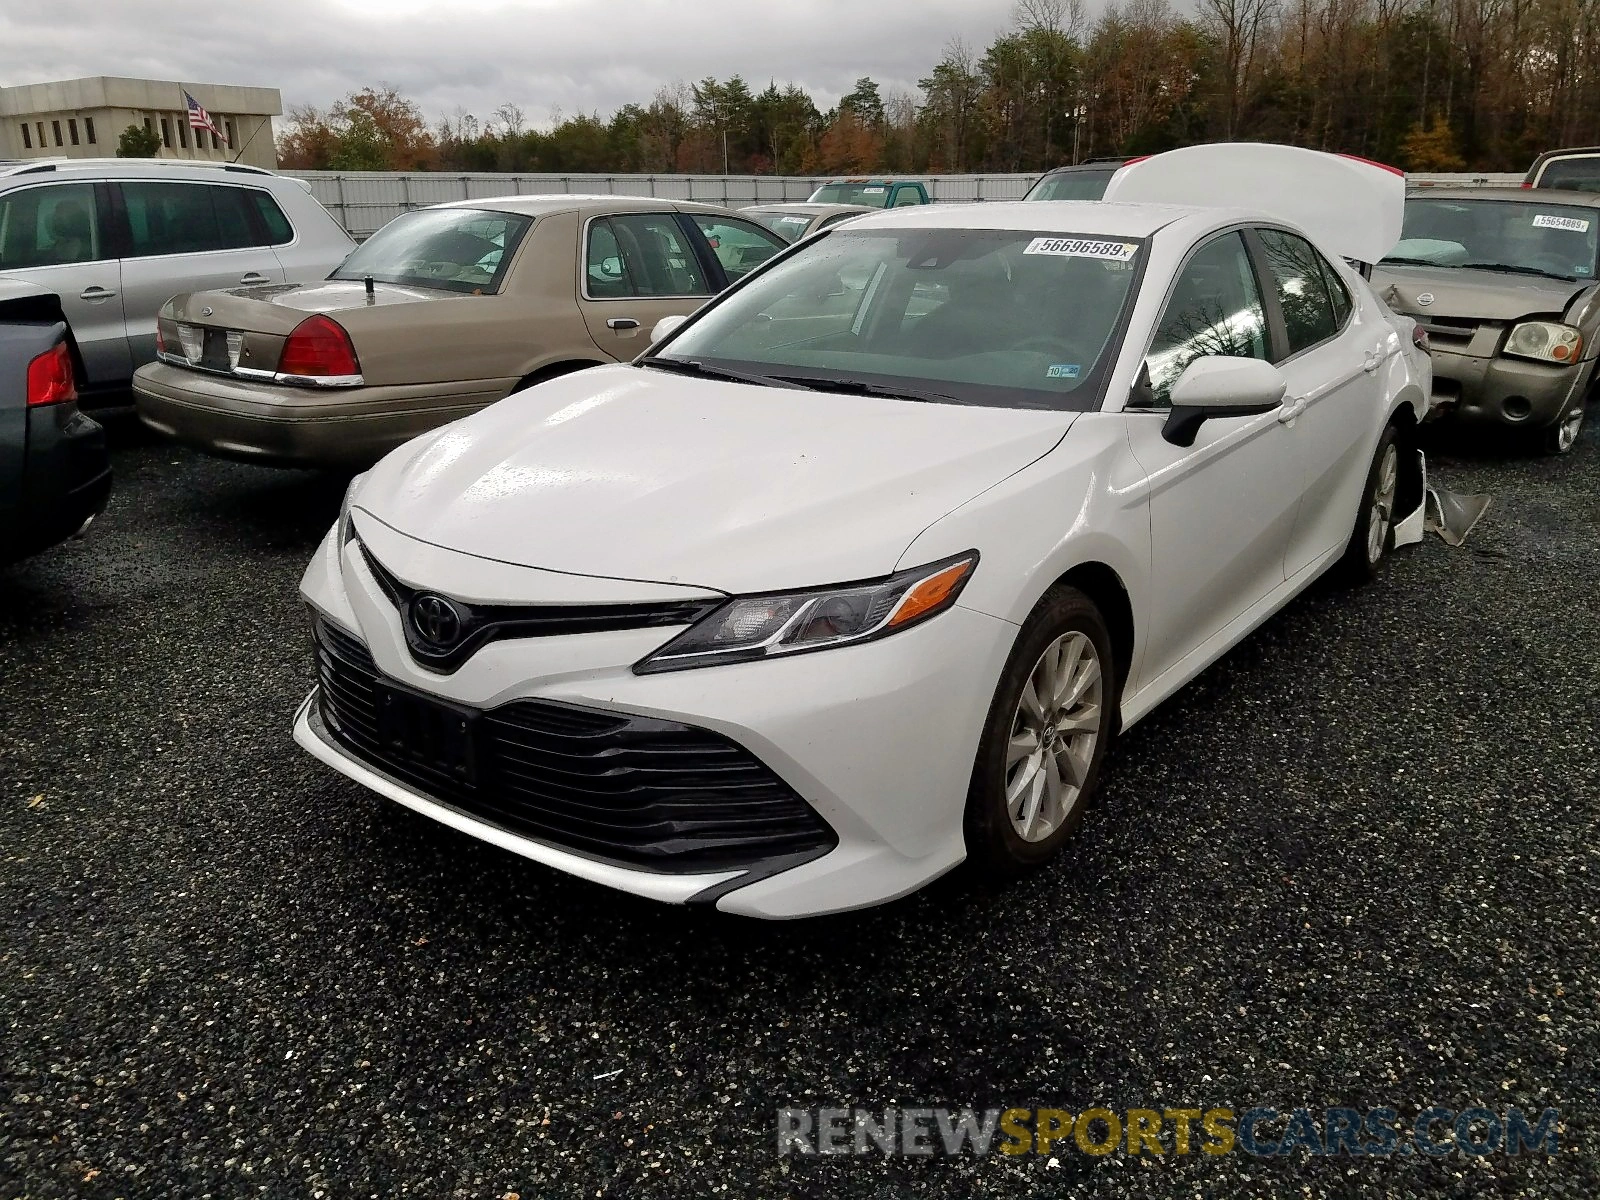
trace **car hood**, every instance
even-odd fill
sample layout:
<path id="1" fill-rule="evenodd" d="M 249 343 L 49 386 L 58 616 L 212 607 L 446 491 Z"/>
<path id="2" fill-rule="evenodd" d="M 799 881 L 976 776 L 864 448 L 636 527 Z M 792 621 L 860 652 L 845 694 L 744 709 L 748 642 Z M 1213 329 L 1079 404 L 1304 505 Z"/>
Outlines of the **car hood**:
<path id="1" fill-rule="evenodd" d="M 1396 311 L 1428 316 L 1508 321 L 1534 314 L 1564 313 L 1575 296 L 1592 286 L 1592 281 L 1571 281 L 1473 269 L 1380 265 L 1374 269 L 1371 281 L 1374 290 Z M 1434 298 L 1427 304 L 1418 303 L 1418 296 L 1429 293 Z"/>
<path id="2" fill-rule="evenodd" d="M 779 590 L 889 574 L 917 533 L 955 508 L 1047 453 L 1071 426 L 1075 413 L 912 402 L 693 379 L 627 366 L 606 366 L 551 380 L 402 447 L 378 464 L 362 482 L 353 505 L 415 539 L 476 556 L 573 574 L 700 586 L 734 593 Z"/>
<path id="3" fill-rule="evenodd" d="M 373 309 L 457 298 L 461 293 L 393 284 L 375 283 L 370 303 L 362 281 L 327 280 L 305 284 L 282 284 L 182 294 L 171 301 L 175 318 L 190 323 L 271 334 L 286 335 L 309 315 L 319 313 L 357 314 Z M 347 316 L 343 321 L 348 328 L 354 325 Z"/>

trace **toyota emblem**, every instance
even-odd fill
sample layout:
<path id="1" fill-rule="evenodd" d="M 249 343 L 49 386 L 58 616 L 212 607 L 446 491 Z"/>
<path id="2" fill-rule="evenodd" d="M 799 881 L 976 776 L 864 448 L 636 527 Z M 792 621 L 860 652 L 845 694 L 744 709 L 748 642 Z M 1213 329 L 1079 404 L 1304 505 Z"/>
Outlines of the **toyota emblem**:
<path id="1" fill-rule="evenodd" d="M 1434 293 L 1429 292 L 1418 293 L 1416 300 L 1417 304 L 1421 306 L 1426 306 L 1431 305 L 1435 299 Z"/>
<path id="2" fill-rule="evenodd" d="M 442 650 L 447 650 L 455 646 L 461 638 L 463 630 L 462 616 L 455 605 L 447 598 L 433 594 L 422 594 L 413 599 L 410 606 L 410 618 L 412 626 L 419 638 L 430 646 Z"/>

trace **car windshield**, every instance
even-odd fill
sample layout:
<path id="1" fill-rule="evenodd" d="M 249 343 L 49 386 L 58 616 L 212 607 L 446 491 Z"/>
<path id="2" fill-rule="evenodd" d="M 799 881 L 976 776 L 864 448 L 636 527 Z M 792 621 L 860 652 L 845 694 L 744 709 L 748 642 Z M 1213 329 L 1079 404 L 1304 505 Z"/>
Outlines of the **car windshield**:
<path id="1" fill-rule="evenodd" d="M 803 236 L 813 218 L 803 214 L 762 212 L 746 210 L 745 214 L 788 241 L 793 242 Z"/>
<path id="2" fill-rule="evenodd" d="M 1414 198 L 1406 201 L 1402 237 L 1384 262 L 1496 270 L 1520 274 L 1540 274 L 1569 279 L 1594 278 L 1600 244 L 1600 210 L 1573 205 L 1546 204 L 1533 200 Z"/>
<path id="3" fill-rule="evenodd" d="M 359 280 L 371 276 L 375 281 L 429 287 L 471 294 L 488 294 L 498 291 L 512 256 L 532 222 L 529 218 L 515 214 L 465 208 L 425 209 L 397 217 L 357 248 L 329 278 L 343 280 Z"/>
<path id="4" fill-rule="evenodd" d="M 880 182 L 835 182 L 822 185 L 811 195 L 809 202 L 815 204 L 850 204 L 877 207 L 886 207 L 891 185 Z"/>
<path id="5" fill-rule="evenodd" d="M 1101 199 L 1116 168 L 1101 169 L 1069 171 L 1043 177 L 1037 181 L 1023 198 L 1029 201 L 1064 200 L 1093 201 Z"/>
<path id="6" fill-rule="evenodd" d="M 843 230 L 821 237 L 752 278 L 671 341 L 661 357 L 702 367 L 841 391 L 898 395 L 911 399 L 1005 407 L 1087 409 L 1096 404 L 1143 252 L 1143 240 L 1092 235 L 965 229 Z"/>

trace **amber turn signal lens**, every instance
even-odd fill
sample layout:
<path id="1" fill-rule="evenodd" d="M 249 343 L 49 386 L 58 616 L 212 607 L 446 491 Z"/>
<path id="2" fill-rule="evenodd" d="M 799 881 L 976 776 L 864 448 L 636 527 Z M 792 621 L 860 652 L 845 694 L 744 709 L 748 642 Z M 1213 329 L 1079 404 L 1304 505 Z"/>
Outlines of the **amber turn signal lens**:
<path id="1" fill-rule="evenodd" d="M 889 628 L 898 627 L 942 606 L 958 588 L 973 568 L 974 564 L 971 560 L 957 563 L 917 583 L 907 594 L 888 623 Z"/>

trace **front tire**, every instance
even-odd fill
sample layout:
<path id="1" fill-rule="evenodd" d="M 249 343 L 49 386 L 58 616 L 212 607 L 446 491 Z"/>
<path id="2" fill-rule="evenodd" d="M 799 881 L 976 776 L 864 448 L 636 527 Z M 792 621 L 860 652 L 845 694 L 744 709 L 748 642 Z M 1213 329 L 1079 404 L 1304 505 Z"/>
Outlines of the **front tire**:
<path id="1" fill-rule="evenodd" d="M 1393 524 L 1395 503 L 1400 491 L 1400 450 L 1396 427 L 1389 425 L 1380 438 L 1368 475 L 1356 521 L 1345 552 L 1335 571 L 1346 583 L 1357 584 L 1368 582 L 1376 576 L 1384 556 L 1393 548 L 1394 536 Z"/>
<path id="2" fill-rule="evenodd" d="M 1092 601 L 1075 587 L 1059 587 L 1048 593 L 1025 622 L 1003 672 L 986 721 L 969 788 L 965 824 L 969 858 L 982 875 L 1008 877 L 1049 860 L 1081 824 L 1098 779 L 1119 693 L 1110 635 L 1102 615 Z"/>
<path id="3" fill-rule="evenodd" d="M 1560 456 L 1569 453 L 1576 444 L 1583 425 L 1586 413 L 1586 405 L 1583 399 L 1577 399 L 1543 435 L 1543 449 L 1547 455 Z"/>

